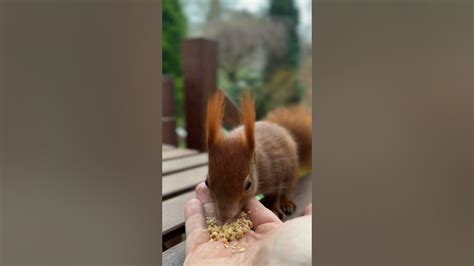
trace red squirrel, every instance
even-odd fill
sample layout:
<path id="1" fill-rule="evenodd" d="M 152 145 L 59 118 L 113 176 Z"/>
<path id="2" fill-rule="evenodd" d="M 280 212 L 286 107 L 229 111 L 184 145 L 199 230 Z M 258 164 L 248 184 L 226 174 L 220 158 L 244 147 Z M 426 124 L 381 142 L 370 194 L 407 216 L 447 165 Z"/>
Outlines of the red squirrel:
<path id="1" fill-rule="evenodd" d="M 295 211 L 296 207 L 295 203 L 290 200 L 290 195 L 298 179 L 298 171 L 303 168 L 307 170 L 311 169 L 311 147 L 312 143 L 311 128 L 311 111 L 303 107 L 280 108 L 269 113 L 263 121 L 256 122 L 256 117 L 254 100 L 249 92 L 245 92 L 241 98 L 241 125 L 224 135 L 221 129 L 221 125 L 224 113 L 224 94 L 219 91 L 210 98 L 207 106 L 206 129 L 206 141 L 209 159 L 209 171 L 205 182 L 208 187 L 215 204 L 217 216 L 224 222 L 230 222 L 238 216 L 245 204 L 250 198 L 260 194 L 264 195 L 262 202 L 266 207 L 270 209 L 282 220 L 285 214 L 289 215 Z"/>

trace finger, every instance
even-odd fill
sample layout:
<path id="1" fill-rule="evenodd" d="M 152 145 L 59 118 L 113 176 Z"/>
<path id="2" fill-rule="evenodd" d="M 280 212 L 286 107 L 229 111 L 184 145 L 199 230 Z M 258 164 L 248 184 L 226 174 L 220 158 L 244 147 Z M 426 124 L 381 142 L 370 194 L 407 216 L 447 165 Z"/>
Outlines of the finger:
<path id="1" fill-rule="evenodd" d="M 192 250 L 199 245 L 208 241 L 209 237 L 207 232 L 204 231 L 206 224 L 202 204 L 198 199 L 194 198 L 186 202 L 185 209 L 185 213 L 186 247 L 186 254 Z"/>
<path id="2" fill-rule="evenodd" d="M 208 188 L 203 181 L 196 186 L 196 196 L 203 204 L 207 203 L 212 202 L 212 198 L 211 198 L 209 189 Z"/>
<path id="3" fill-rule="evenodd" d="M 246 203 L 245 210 L 249 213 L 249 217 L 253 224 L 254 228 L 256 228 L 261 225 L 263 224 L 270 223 L 276 223 L 281 224 L 282 222 L 272 211 L 268 209 L 260 202 L 257 199 L 253 198 Z"/>
<path id="4" fill-rule="evenodd" d="M 208 188 L 205 184 L 206 183 L 202 182 L 196 186 L 196 197 L 202 202 L 204 210 L 205 217 L 216 217 L 215 209 L 213 201 L 210 195 L 210 192 Z"/>
<path id="5" fill-rule="evenodd" d="M 310 204 L 306 207 L 304 211 L 304 215 L 312 215 L 312 203 Z"/>

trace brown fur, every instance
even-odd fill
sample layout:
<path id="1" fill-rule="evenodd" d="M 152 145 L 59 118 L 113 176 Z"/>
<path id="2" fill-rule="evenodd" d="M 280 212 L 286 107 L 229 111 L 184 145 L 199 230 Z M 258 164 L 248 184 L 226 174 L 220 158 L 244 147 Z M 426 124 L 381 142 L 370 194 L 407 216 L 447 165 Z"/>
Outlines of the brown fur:
<path id="1" fill-rule="evenodd" d="M 249 93 L 244 94 L 241 101 L 242 115 L 241 119 L 242 125 L 236 128 L 224 136 L 220 127 L 223 114 L 223 94 L 219 92 L 211 98 L 208 104 L 208 108 L 206 128 L 209 157 L 209 168 L 208 183 L 211 196 L 214 200 L 218 216 L 224 221 L 229 221 L 236 217 L 247 201 L 256 194 L 263 193 L 265 197 L 264 204 L 271 209 L 282 219 L 284 213 L 289 214 L 295 210 L 296 206 L 290 199 L 290 195 L 298 176 L 299 165 L 297 144 L 288 130 L 278 124 L 262 121 L 255 123 L 255 107 L 253 99 Z M 245 186 L 249 180 L 253 183 L 249 191 L 245 191 Z"/>
<path id="2" fill-rule="evenodd" d="M 306 170 L 311 170 L 312 156 L 312 118 L 311 111 L 307 108 L 303 106 L 293 106 L 291 107 L 275 109 L 266 116 L 265 120 L 279 125 L 287 129 L 292 135 L 298 146 L 298 156 L 300 164 L 300 167 Z"/>
<path id="3" fill-rule="evenodd" d="M 221 124 L 223 118 L 224 112 L 224 95 L 219 89 L 216 94 L 212 96 L 208 103 L 207 110 L 206 127 L 207 139 L 206 137 L 207 147 L 211 147 L 220 142 L 223 138 L 222 133 L 220 130 Z"/>
<path id="4" fill-rule="evenodd" d="M 256 115 L 255 110 L 255 105 L 252 97 L 250 93 L 251 92 L 246 91 L 243 93 L 243 97 L 241 97 L 242 113 L 242 121 L 245 126 L 245 139 L 250 150 L 253 150 L 255 146 L 255 138 L 254 136 Z"/>

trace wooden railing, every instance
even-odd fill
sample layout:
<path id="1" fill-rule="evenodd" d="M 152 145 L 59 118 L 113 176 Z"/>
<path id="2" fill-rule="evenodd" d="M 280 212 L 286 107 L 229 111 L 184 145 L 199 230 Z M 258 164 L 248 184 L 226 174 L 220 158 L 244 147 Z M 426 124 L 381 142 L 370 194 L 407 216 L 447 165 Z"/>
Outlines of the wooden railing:
<path id="1" fill-rule="evenodd" d="M 203 152 L 206 151 L 205 140 L 205 123 L 207 104 L 208 99 L 217 91 L 217 42 L 210 40 L 201 38 L 185 39 L 182 46 L 182 60 L 185 96 L 185 119 L 187 135 L 186 143 L 188 148 L 198 150 Z M 177 141 L 177 137 L 175 132 L 176 124 L 176 115 L 175 92 L 173 81 L 169 76 L 165 76 L 163 82 L 163 118 L 162 122 L 163 128 L 163 143 L 176 145 Z M 240 111 L 231 99 L 225 96 L 225 111 L 223 119 L 223 125 L 230 127 L 234 127 L 238 125 L 240 120 Z"/>
<path id="2" fill-rule="evenodd" d="M 187 147 L 201 151 L 205 151 L 205 119 L 208 99 L 217 91 L 217 42 L 201 38 L 188 39 L 183 42 L 183 71 L 185 91 L 186 124 L 187 136 Z M 231 127 L 238 125 L 239 121 L 239 111 L 235 104 L 226 96 L 225 107 L 226 105 L 223 123 Z"/>

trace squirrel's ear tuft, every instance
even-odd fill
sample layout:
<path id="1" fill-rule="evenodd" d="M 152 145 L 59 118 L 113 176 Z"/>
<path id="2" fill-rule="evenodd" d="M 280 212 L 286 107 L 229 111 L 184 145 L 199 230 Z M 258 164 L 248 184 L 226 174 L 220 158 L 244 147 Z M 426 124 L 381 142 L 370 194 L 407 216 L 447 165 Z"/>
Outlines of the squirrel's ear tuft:
<path id="1" fill-rule="evenodd" d="M 241 97 L 240 103 L 242 114 L 242 124 L 244 125 L 245 137 L 246 143 L 248 148 L 253 151 L 255 147 L 255 138 L 254 134 L 255 126 L 256 115 L 255 110 L 255 104 L 252 96 L 249 91 L 245 91 Z"/>
<path id="2" fill-rule="evenodd" d="M 224 95 L 222 91 L 219 90 L 209 99 L 207 107 L 206 122 L 206 140 L 208 151 L 217 143 L 222 140 L 221 123 L 223 118 L 224 110 Z"/>

